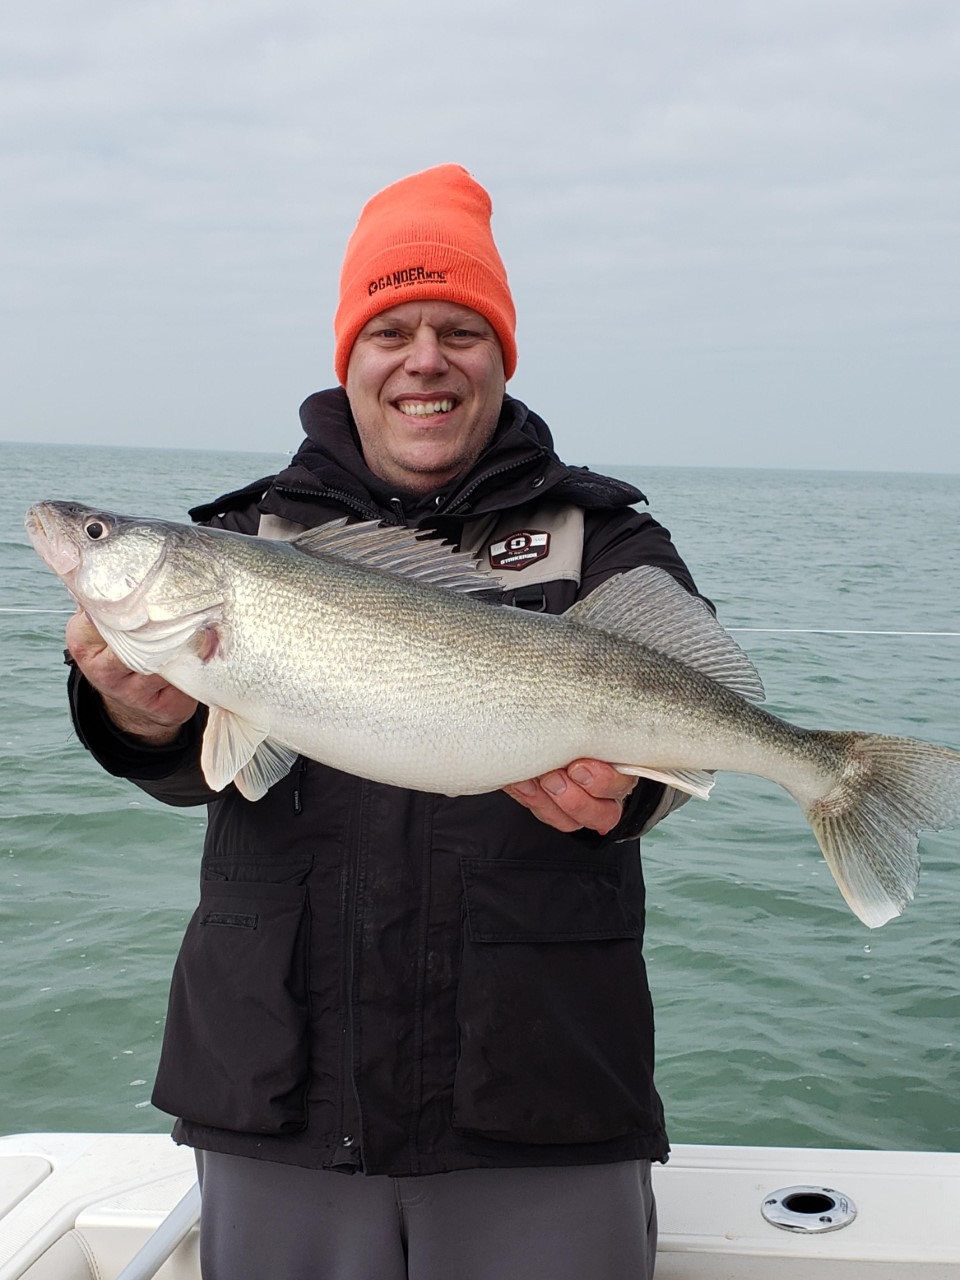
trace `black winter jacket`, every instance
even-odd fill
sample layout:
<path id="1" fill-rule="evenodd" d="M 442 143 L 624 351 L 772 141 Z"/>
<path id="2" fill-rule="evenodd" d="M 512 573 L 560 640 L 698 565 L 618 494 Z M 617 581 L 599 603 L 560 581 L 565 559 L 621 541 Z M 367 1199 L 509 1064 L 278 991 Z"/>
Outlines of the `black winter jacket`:
<path id="1" fill-rule="evenodd" d="M 415 1176 L 462 1168 L 583 1164 L 668 1156 L 662 1109 L 653 1081 L 654 1021 L 643 959 L 644 889 L 636 834 L 662 798 L 663 787 L 641 780 L 615 832 L 562 834 L 543 824 L 502 792 L 453 799 L 375 784 L 304 759 L 259 802 L 249 803 L 231 786 L 218 795 L 206 787 L 199 769 L 202 711 L 169 748 L 146 748 L 111 727 L 92 688 L 74 671 L 70 695 L 78 734 L 104 767 L 173 806 L 207 803 L 209 818 L 201 871 L 201 895 L 175 967 L 154 1102 L 178 1117 L 173 1136 L 193 1146 L 298 1165 Z M 644 496 L 620 481 L 568 467 L 557 458 L 545 423 L 508 396 L 495 438 L 472 472 L 434 500 L 411 506 L 365 469 L 344 393 L 338 389 L 310 397 L 300 411 L 307 438 L 288 469 L 190 514 L 214 525 L 254 534 L 263 513 L 311 526 L 345 515 L 432 528 L 457 541 L 470 520 L 540 501 L 579 505 L 585 512 L 582 582 L 548 581 L 537 599 L 517 602 L 559 613 L 606 578 L 640 563 L 657 563 L 695 589 L 664 528 L 629 506 Z"/>

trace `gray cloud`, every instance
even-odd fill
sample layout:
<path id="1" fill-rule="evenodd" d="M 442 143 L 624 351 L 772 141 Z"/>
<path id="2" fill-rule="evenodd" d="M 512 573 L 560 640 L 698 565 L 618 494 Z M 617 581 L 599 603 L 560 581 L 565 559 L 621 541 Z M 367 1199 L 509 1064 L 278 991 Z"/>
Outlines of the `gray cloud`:
<path id="1" fill-rule="evenodd" d="M 546 414 L 568 456 L 598 462 L 792 465 L 960 470 L 957 415 L 958 186 L 955 133 L 960 17 L 955 5 L 928 0 L 622 3 L 489 3 L 470 15 L 429 0 L 351 6 L 279 0 L 34 1 L 6 8 L 0 20 L 0 255 L 4 438 L 267 448 L 296 444 L 298 400 L 332 380 L 331 322 L 342 247 L 365 198 L 400 175 L 447 159 L 464 163 L 492 190 L 496 229 L 520 309 L 520 367 L 512 389 Z"/>

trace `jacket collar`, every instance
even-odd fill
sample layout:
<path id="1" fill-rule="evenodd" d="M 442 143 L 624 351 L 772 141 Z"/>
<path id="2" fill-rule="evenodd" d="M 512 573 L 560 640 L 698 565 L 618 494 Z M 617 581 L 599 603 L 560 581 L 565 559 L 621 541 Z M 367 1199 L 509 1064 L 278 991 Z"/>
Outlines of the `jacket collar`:
<path id="1" fill-rule="evenodd" d="M 507 395 L 492 442 L 471 470 L 438 494 L 421 500 L 399 495 L 367 468 L 345 391 L 340 387 L 312 394 L 301 406 L 300 417 L 306 438 L 287 468 L 276 477 L 260 508 L 280 515 L 287 501 L 332 502 L 349 514 L 368 519 L 388 519 L 416 525 L 443 517 L 463 517 L 503 510 L 546 496 L 558 501 L 575 502 L 587 507 L 615 507 L 646 500 L 632 485 L 564 464 L 555 453 L 551 434 L 545 422 L 519 400 Z"/>

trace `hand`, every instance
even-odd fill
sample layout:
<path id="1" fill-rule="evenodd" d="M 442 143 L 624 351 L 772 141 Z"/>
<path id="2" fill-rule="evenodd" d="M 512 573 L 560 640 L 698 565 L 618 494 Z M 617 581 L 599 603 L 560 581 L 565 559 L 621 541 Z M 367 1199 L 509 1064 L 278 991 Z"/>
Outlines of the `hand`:
<path id="1" fill-rule="evenodd" d="M 155 675 L 144 676 L 130 670 L 114 655 L 88 616 L 79 610 L 68 622 L 66 630 L 67 647 L 86 679 L 99 693 L 109 718 L 122 731 L 159 746 L 175 740 L 182 725 L 193 717 L 198 702 Z"/>
<path id="2" fill-rule="evenodd" d="M 506 786 L 502 789 L 542 821 L 561 831 L 570 832 L 586 827 L 605 836 L 620 822 L 624 802 L 636 786 L 638 779 L 619 773 L 612 765 L 593 759 L 582 759 L 572 763 L 564 769 L 552 771 L 538 778 Z"/>

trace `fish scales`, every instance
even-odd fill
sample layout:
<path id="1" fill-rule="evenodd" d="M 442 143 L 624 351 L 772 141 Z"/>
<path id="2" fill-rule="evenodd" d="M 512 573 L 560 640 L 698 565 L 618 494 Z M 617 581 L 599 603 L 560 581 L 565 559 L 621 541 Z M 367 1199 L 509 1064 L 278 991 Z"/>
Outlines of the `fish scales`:
<path id="1" fill-rule="evenodd" d="M 253 802 L 289 770 L 298 753 L 379 782 L 453 795 L 488 791 L 588 757 L 706 796 L 715 770 L 755 774 L 782 785 L 802 807 L 847 904 L 872 928 L 900 913 L 913 895 L 919 871 L 918 832 L 960 823 L 960 754 L 948 748 L 872 734 L 803 729 L 754 705 L 763 692 L 751 663 L 705 608 L 657 568 L 641 567 L 606 582 L 560 618 L 497 607 L 476 597 L 490 582 L 463 558 L 400 529 L 329 525 L 284 543 L 167 522 L 119 516 L 70 503 L 38 503 L 26 516 L 31 540 L 128 667 L 160 676 L 211 707 L 200 762 L 213 789 L 232 784 Z"/>
<path id="2" fill-rule="evenodd" d="M 479 793 L 559 767 L 580 756 L 681 768 L 743 769 L 757 749 L 742 720 L 752 716 L 769 734 L 768 755 L 776 739 L 793 740 L 786 726 L 696 672 L 652 651 L 589 627 L 514 610 L 491 608 L 464 596 L 439 596 L 435 589 L 334 561 L 322 566 L 323 596 L 317 599 L 318 563 L 301 556 L 286 556 L 260 591 L 246 589 L 234 599 L 231 645 L 243 643 L 236 666 L 260 674 L 234 693 L 225 681 L 216 688 L 222 705 L 239 712 L 248 698 L 247 713 L 280 740 L 300 744 L 306 753 L 396 785 L 449 794 Z M 296 682 L 290 681 L 274 626 L 263 626 L 264 612 L 296 630 L 303 649 Z M 195 671 L 171 666 L 166 674 L 206 702 L 211 679 L 201 664 Z M 702 741 L 707 723 L 715 727 L 705 764 Z M 645 710 L 642 724 L 635 711 L 640 699 Z"/>

